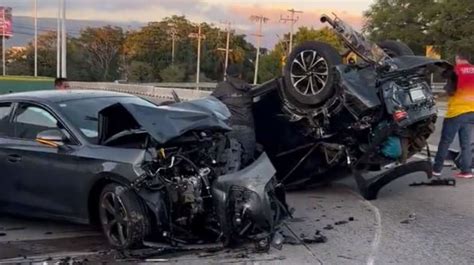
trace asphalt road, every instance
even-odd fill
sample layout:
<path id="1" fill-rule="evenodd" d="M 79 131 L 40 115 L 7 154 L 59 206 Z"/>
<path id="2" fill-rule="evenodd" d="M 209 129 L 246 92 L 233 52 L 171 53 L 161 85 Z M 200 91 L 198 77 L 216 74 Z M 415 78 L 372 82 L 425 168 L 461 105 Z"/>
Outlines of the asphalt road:
<path id="1" fill-rule="evenodd" d="M 316 233 L 327 238 L 326 243 L 296 244 L 285 244 L 282 250 L 272 249 L 266 254 L 254 253 L 252 246 L 244 246 L 236 249 L 213 252 L 200 250 L 184 253 L 163 254 L 154 251 L 127 253 L 138 255 L 145 261 L 191 264 L 218 264 L 227 263 L 252 264 L 474 264 L 474 180 L 459 180 L 456 187 L 409 187 L 410 183 L 426 180 L 422 174 L 413 174 L 393 182 L 381 191 L 377 200 L 369 202 L 359 196 L 351 179 L 347 179 L 327 187 L 316 187 L 303 191 L 288 193 L 288 202 L 296 208 L 295 219 L 289 222 L 285 234 L 298 238 L 313 239 Z M 69 257 L 79 261 L 86 259 L 90 261 L 126 261 L 124 254 L 109 250 L 100 233 L 92 227 L 12 217 L 0 216 L 0 263 L 52 260 L 63 259 Z M 431 144 L 438 144 L 440 125 L 430 141 Z M 444 172 L 444 176 L 450 176 L 453 171 L 447 167 Z"/>

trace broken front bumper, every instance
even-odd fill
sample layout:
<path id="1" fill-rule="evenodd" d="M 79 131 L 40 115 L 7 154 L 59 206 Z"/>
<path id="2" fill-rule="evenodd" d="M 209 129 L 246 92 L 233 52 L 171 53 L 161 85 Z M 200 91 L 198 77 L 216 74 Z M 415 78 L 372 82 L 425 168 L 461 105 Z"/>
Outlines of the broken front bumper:
<path id="1" fill-rule="evenodd" d="M 217 215 L 219 216 L 221 227 L 227 243 L 240 238 L 247 238 L 256 240 L 260 245 L 263 240 L 268 243 L 272 242 L 274 236 L 287 211 L 284 195 L 283 187 L 277 188 L 275 177 L 276 171 L 265 152 L 256 161 L 246 168 L 237 172 L 221 176 L 213 183 L 212 190 Z"/>

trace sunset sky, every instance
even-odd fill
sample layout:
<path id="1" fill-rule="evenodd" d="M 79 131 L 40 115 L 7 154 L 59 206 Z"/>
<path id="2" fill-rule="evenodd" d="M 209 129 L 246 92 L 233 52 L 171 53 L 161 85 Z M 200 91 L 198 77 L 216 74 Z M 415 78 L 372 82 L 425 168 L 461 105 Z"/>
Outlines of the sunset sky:
<path id="1" fill-rule="evenodd" d="M 277 34 L 281 35 L 287 31 L 289 26 L 280 22 L 280 15 L 287 15 L 286 10 L 292 8 L 303 11 L 296 26 L 309 26 L 320 27 L 319 18 L 320 14 L 334 12 L 357 28 L 363 26 L 362 13 L 376 0 L 298 0 L 294 1 L 268 0 L 262 0 L 256 1 L 250 0 L 127 0 L 67 0 L 67 17 L 72 19 L 91 20 L 102 20 L 114 22 L 144 22 L 155 21 L 174 14 L 184 15 L 194 22 L 203 21 L 219 24 L 223 20 L 232 22 L 237 32 L 249 35 L 255 31 L 256 27 L 249 19 L 250 14 L 263 15 L 271 19 L 263 30 L 267 39 L 264 43 L 274 42 Z M 0 0 L 0 5 L 13 7 L 13 16 L 32 16 L 33 0 Z M 39 0 L 39 17 L 55 17 L 57 13 L 57 6 L 58 0 Z"/>

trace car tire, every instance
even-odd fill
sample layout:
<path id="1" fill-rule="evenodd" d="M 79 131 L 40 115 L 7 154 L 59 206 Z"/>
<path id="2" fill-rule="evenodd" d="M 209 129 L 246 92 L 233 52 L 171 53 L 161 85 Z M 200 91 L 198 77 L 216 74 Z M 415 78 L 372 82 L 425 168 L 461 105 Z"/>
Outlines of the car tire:
<path id="1" fill-rule="evenodd" d="M 112 183 L 105 186 L 101 193 L 99 200 L 99 215 L 103 232 L 111 246 L 118 249 L 128 249 L 141 246 L 145 238 L 149 234 L 150 222 L 144 203 L 133 190 L 130 190 L 120 184 Z"/>
<path id="2" fill-rule="evenodd" d="M 393 40 L 387 40 L 379 43 L 378 42 L 378 46 L 384 50 L 389 56 L 393 58 L 401 56 L 411 56 L 415 55 L 413 51 L 409 46 L 402 42 Z"/>
<path id="3" fill-rule="evenodd" d="M 294 48 L 287 60 L 284 70 L 284 76 L 285 86 L 283 91 L 285 95 L 291 103 L 298 107 L 303 107 L 312 108 L 320 105 L 333 96 L 335 92 L 334 81 L 334 66 L 342 64 L 342 58 L 336 49 L 327 43 L 313 41 L 309 41 L 301 44 Z"/>

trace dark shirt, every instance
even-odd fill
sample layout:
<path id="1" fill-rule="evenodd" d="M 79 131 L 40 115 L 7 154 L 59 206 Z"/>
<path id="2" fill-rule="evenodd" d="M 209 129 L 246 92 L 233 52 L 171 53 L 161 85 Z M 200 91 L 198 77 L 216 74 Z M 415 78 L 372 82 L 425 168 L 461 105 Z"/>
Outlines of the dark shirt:
<path id="1" fill-rule="evenodd" d="M 223 102 L 229 109 L 231 113 L 230 124 L 233 125 L 241 125 L 248 126 L 254 128 L 254 120 L 252 112 L 252 108 L 253 100 L 250 94 L 251 86 L 244 81 L 237 78 L 228 77 L 227 81 L 222 82 L 218 84 L 216 88 L 211 95 L 217 98 Z"/>

